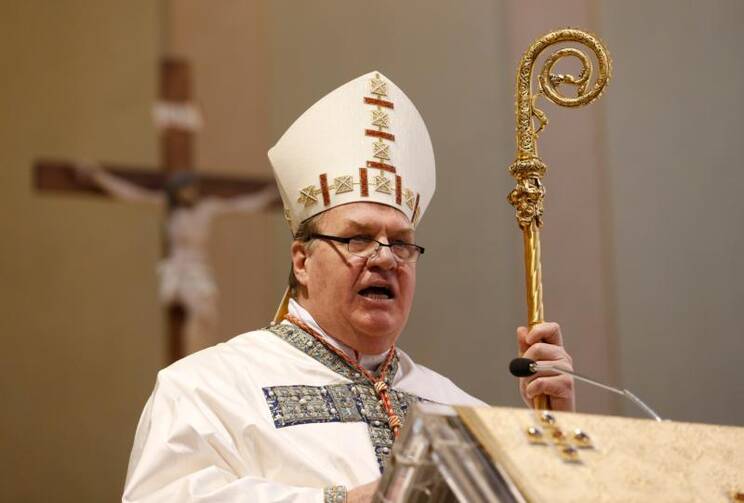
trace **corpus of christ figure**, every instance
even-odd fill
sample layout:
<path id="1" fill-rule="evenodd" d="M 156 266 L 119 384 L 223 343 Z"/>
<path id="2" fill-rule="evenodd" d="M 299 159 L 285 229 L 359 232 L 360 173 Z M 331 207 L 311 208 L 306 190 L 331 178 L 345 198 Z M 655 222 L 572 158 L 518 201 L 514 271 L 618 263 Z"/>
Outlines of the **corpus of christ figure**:
<path id="1" fill-rule="evenodd" d="M 193 137 L 202 124 L 198 108 L 191 101 L 191 81 L 189 65 L 184 60 L 168 57 L 161 64 L 160 98 L 154 109 L 155 122 L 160 133 L 161 167 L 159 172 L 125 166 L 107 165 L 96 168 L 84 168 L 74 162 L 55 160 L 38 160 L 34 167 L 34 184 L 37 190 L 112 195 L 125 200 L 158 204 L 168 211 L 165 229 L 164 258 L 160 266 L 161 296 L 167 307 L 168 327 L 168 361 L 172 362 L 195 350 L 215 342 L 216 308 L 217 291 L 207 256 L 206 247 L 210 222 L 218 214 L 235 211 L 255 211 L 267 206 L 278 207 L 279 196 L 271 179 L 206 175 L 198 178 L 187 172 L 193 169 Z"/>
<path id="2" fill-rule="evenodd" d="M 166 254 L 157 268 L 160 284 L 159 292 L 161 301 L 167 306 L 178 305 L 183 306 L 185 318 L 181 351 L 185 355 L 217 343 L 217 305 L 218 291 L 209 261 L 207 248 L 211 223 L 216 216 L 229 213 L 250 213 L 262 210 L 273 204 L 279 198 L 275 186 L 270 185 L 260 191 L 229 198 L 201 195 L 198 176 L 192 171 L 176 171 L 169 175 L 162 190 L 147 189 L 99 168 L 87 166 L 78 166 L 75 171 L 82 181 L 90 181 L 112 196 L 126 201 L 156 205 L 166 210 L 167 217 L 164 226 L 166 245 Z"/>

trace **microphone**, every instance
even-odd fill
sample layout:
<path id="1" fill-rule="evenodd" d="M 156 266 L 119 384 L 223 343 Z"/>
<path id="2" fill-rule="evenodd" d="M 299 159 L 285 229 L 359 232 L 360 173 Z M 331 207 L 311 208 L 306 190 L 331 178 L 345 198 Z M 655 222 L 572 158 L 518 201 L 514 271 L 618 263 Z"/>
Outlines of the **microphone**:
<path id="1" fill-rule="evenodd" d="M 579 380 L 618 394 L 627 398 L 635 404 L 648 415 L 657 421 L 662 421 L 661 417 L 652 409 L 639 398 L 627 389 L 618 389 L 598 382 L 562 367 L 548 363 L 539 363 L 531 359 L 520 357 L 512 360 L 509 365 L 510 373 L 516 377 L 528 377 L 542 371 L 555 372 L 569 375 Z"/>

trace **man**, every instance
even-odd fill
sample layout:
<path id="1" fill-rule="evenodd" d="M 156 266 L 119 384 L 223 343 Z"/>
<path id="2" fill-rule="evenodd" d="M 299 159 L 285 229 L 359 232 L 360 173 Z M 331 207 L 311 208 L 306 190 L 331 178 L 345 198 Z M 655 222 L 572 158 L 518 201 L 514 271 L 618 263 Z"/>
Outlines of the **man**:
<path id="1" fill-rule="evenodd" d="M 157 384 L 141 418 L 133 448 L 123 500 L 127 502 L 180 501 L 320 502 L 369 501 L 407 413 L 416 402 L 426 400 L 447 404 L 482 405 L 441 375 L 417 364 L 395 345 L 409 316 L 416 285 L 416 263 L 425 250 L 415 242 L 415 229 L 434 192 L 434 157 L 427 129 L 414 106 L 398 87 L 377 72 L 353 80 L 321 99 L 294 123 L 269 153 L 292 233 L 290 289 L 271 327 L 245 334 L 181 360 L 159 373 Z M 518 329 L 520 348 L 527 357 L 570 365 L 570 358 L 562 348 L 559 327 L 544 323 L 530 330 Z M 550 395 L 554 408 L 573 409 L 573 381 L 562 376 L 543 376 L 521 383 L 524 399 L 543 393 Z"/>

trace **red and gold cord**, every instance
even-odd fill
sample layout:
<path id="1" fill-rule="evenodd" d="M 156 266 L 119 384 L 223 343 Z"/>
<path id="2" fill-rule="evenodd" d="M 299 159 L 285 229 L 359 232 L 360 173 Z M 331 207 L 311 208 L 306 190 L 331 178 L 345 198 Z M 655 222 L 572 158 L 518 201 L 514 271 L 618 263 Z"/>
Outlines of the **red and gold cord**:
<path id="1" fill-rule="evenodd" d="M 380 376 L 376 377 L 366 369 L 359 364 L 358 360 L 354 360 L 344 352 L 335 347 L 327 341 L 311 327 L 296 317 L 290 314 L 286 314 L 284 318 L 301 329 L 312 336 L 326 348 L 344 360 L 350 366 L 364 376 L 373 387 L 378 398 L 388 418 L 388 423 L 393 433 L 394 438 L 398 438 L 401 425 L 400 417 L 396 414 L 392 406 L 389 395 L 389 390 L 385 378 L 392 362 L 396 354 L 395 346 L 391 346 L 380 368 L 379 375 Z"/>

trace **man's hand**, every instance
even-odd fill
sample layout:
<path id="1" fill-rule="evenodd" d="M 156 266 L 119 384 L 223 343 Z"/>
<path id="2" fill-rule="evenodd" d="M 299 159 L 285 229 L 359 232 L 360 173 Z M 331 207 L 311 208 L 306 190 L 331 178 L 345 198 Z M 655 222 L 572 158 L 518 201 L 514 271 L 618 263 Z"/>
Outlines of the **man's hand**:
<path id="1" fill-rule="evenodd" d="M 547 363 L 573 370 L 571 357 L 564 348 L 559 324 L 546 322 L 538 324 L 528 331 L 527 327 L 518 327 L 517 334 L 520 351 L 523 357 L 531 359 L 539 363 Z M 525 378 L 520 378 L 520 392 L 525 402 L 531 407 L 533 397 L 543 394 L 549 396 L 552 408 L 556 410 L 575 411 L 575 401 L 574 382 L 572 376 L 550 372 L 540 372 L 532 376 Z"/>
<path id="2" fill-rule="evenodd" d="M 379 479 L 369 483 L 355 488 L 347 492 L 347 503 L 371 503 L 376 490 L 379 483 Z"/>

